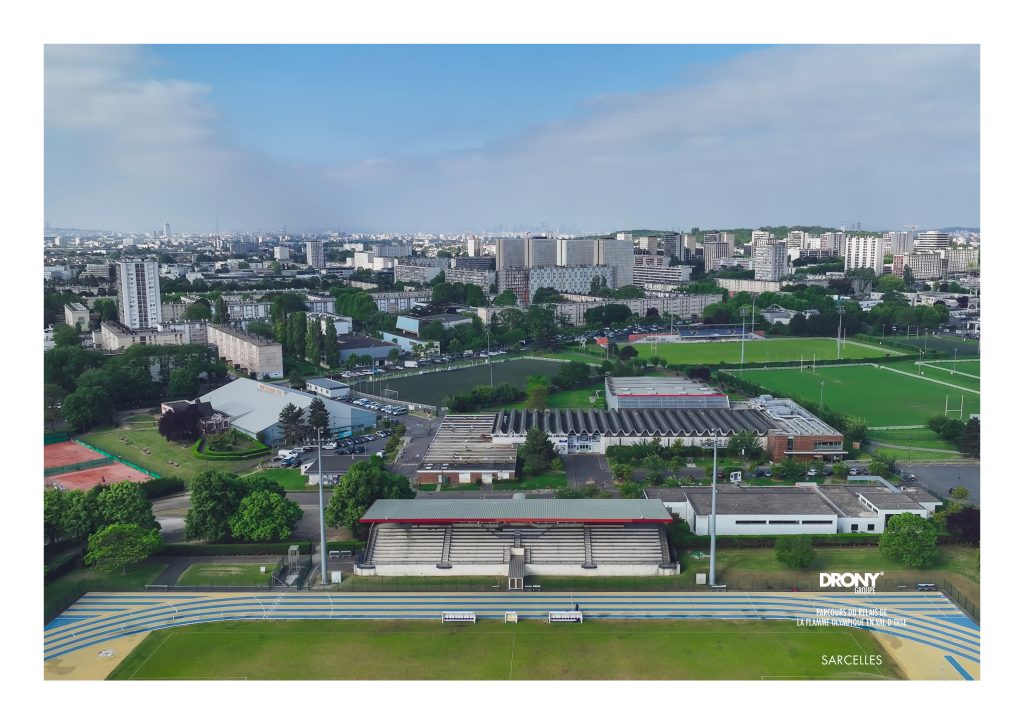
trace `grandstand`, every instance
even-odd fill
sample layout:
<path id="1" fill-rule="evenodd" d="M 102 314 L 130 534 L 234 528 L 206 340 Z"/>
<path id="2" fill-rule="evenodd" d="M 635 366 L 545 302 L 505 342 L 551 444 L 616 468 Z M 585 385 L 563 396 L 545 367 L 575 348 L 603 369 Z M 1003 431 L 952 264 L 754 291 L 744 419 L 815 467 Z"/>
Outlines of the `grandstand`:
<path id="1" fill-rule="evenodd" d="M 528 499 L 518 494 L 511 499 L 440 499 L 376 500 L 360 522 L 372 525 L 367 547 L 356 569 L 357 575 L 397 576 L 508 575 L 510 590 L 521 589 L 526 575 L 665 575 L 679 573 L 679 563 L 672 561 L 664 525 L 672 519 L 660 500 Z"/>

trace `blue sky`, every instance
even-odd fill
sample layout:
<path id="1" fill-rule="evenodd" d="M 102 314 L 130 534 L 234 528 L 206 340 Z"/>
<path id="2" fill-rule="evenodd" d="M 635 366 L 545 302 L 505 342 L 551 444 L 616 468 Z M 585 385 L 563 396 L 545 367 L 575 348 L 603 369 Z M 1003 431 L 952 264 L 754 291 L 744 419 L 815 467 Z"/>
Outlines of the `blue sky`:
<path id="1" fill-rule="evenodd" d="M 700 228 L 861 222 L 866 229 L 979 225 L 979 62 L 977 46 L 225 46 L 48 46 L 45 56 L 46 218 L 52 225 L 146 231 L 168 221 L 177 230 L 264 229 L 380 231 L 473 231 L 515 226 L 579 233 L 627 228 Z"/>

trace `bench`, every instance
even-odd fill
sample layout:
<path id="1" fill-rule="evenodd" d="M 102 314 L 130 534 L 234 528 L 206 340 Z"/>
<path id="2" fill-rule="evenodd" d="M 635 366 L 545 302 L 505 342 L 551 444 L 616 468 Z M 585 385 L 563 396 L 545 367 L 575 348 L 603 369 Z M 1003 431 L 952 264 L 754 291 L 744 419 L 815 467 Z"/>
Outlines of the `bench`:
<path id="1" fill-rule="evenodd" d="M 937 586 L 933 583 L 919 583 L 915 585 L 917 591 L 937 591 Z"/>
<path id="2" fill-rule="evenodd" d="M 715 591 L 725 591 L 726 589 L 727 588 L 725 584 L 714 584 L 716 585 L 711 585 L 709 586 L 710 590 Z"/>
<path id="3" fill-rule="evenodd" d="M 450 611 L 446 612 L 442 612 L 442 623 L 457 622 L 467 622 L 476 623 L 476 616 L 475 612 L 455 611 Z"/>
<path id="4" fill-rule="evenodd" d="M 583 623 L 583 613 L 579 611 L 553 611 L 548 613 L 548 623 L 561 622 L 574 622 Z"/>

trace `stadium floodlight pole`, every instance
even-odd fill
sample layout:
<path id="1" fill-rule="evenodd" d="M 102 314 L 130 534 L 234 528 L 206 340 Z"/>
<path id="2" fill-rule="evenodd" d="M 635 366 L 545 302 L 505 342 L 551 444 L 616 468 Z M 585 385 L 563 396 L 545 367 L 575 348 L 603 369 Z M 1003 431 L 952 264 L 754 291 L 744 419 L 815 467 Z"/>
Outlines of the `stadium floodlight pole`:
<path id="1" fill-rule="evenodd" d="M 719 432 L 716 428 L 714 440 L 712 482 L 712 496 L 710 522 L 709 528 L 710 540 L 710 586 L 716 586 L 715 568 L 716 564 L 716 530 L 717 462 L 718 436 Z"/>
<path id="2" fill-rule="evenodd" d="M 488 365 L 490 377 L 490 385 L 493 389 L 493 368 L 491 360 L 490 352 L 489 337 L 489 328 L 487 331 L 487 341 L 488 361 Z"/>
<path id="3" fill-rule="evenodd" d="M 745 356 L 745 339 L 746 335 L 745 320 L 745 310 L 741 310 L 741 355 L 740 366 L 742 370 L 744 364 Z"/>
<path id="4" fill-rule="evenodd" d="M 324 473 L 322 465 L 322 455 L 321 434 L 322 428 L 317 427 L 317 454 L 318 476 L 319 506 L 320 543 L 321 565 L 321 586 L 324 587 L 327 582 L 327 561 L 325 528 L 323 483 Z"/>
<path id="5" fill-rule="evenodd" d="M 837 331 L 837 359 L 841 359 L 841 350 L 840 346 L 842 327 L 842 316 L 844 312 L 844 308 L 841 301 L 838 307 L 838 317 L 839 319 Z"/>

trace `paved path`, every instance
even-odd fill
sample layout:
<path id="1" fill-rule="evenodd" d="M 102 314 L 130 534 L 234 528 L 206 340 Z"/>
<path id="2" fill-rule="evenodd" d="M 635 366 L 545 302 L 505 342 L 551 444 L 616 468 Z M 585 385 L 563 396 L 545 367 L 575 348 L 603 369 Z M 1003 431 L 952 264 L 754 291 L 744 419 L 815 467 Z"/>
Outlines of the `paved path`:
<path id="1" fill-rule="evenodd" d="M 711 593 L 511 593 L 345 593 L 295 592 L 174 594 L 149 592 L 145 593 L 89 593 L 44 629 L 44 660 L 50 661 L 82 649 L 144 632 L 199 623 L 233 620 L 346 619 L 439 619 L 442 611 L 473 611 L 481 618 L 502 618 L 505 611 L 516 611 L 522 617 L 546 619 L 548 612 L 571 609 L 577 603 L 586 618 L 640 618 L 790 620 L 800 625 L 846 625 L 874 631 L 927 646 L 939 660 L 950 655 L 977 678 L 980 661 L 980 628 L 941 593 L 897 592 L 865 596 L 803 592 Z"/>

